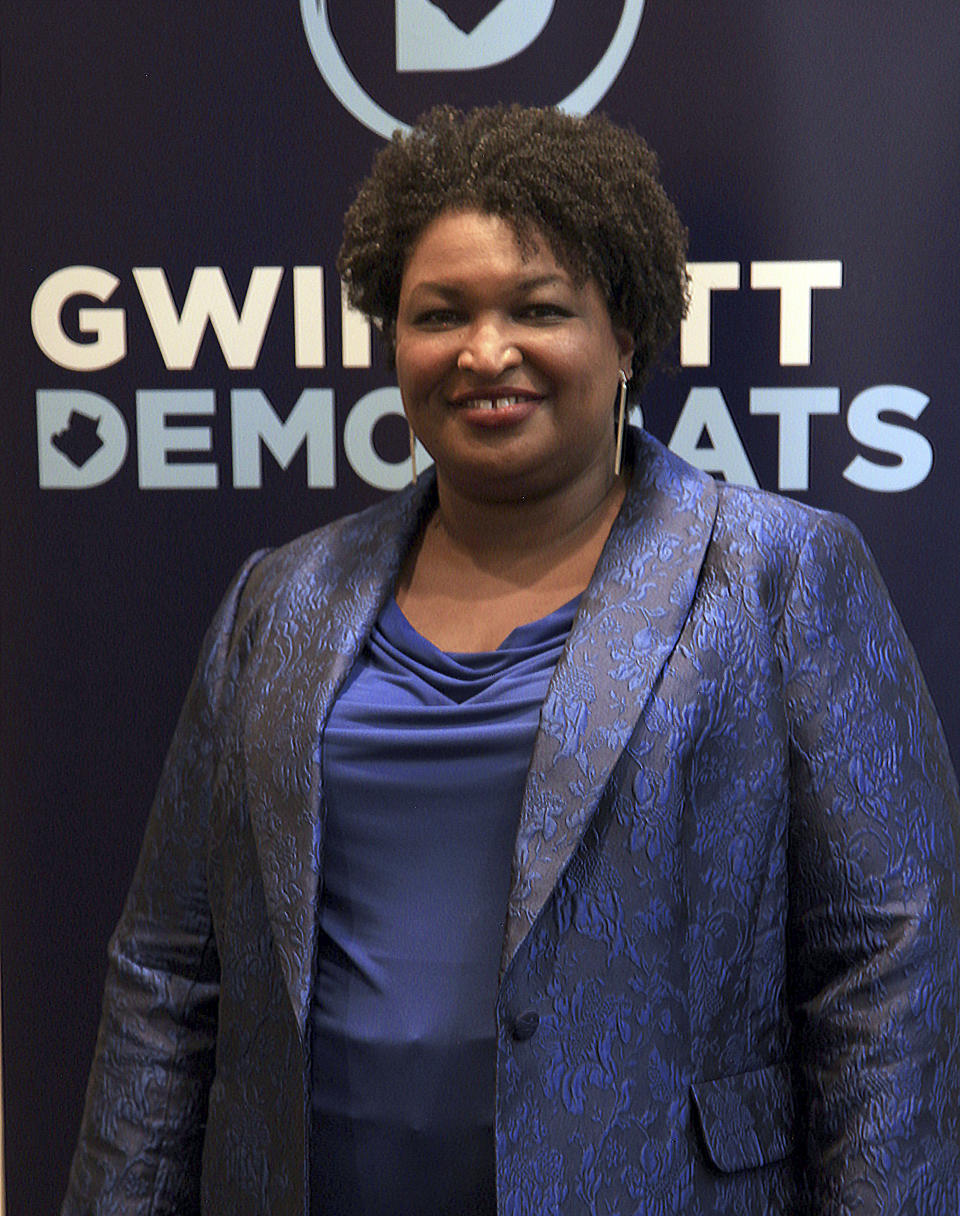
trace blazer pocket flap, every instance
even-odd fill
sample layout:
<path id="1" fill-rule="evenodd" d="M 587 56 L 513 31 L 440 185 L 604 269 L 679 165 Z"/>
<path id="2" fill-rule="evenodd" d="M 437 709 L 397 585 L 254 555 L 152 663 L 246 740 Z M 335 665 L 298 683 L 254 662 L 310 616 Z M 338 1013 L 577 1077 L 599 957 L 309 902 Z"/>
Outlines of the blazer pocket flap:
<path id="1" fill-rule="evenodd" d="M 789 1067 L 785 1064 L 775 1064 L 741 1074 L 694 1082 L 691 1089 L 709 1161 L 719 1170 L 727 1172 L 753 1168 L 785 1158 L 794 1150 L 794 1118 L 793 1093 Z"/>

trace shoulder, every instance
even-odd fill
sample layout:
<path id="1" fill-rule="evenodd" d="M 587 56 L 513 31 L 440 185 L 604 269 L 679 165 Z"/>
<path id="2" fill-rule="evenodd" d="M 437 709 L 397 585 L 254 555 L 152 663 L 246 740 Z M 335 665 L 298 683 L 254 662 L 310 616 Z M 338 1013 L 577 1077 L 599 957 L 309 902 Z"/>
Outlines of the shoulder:
<path id="1" fill-rule="evenodd" d="M 644 432 L 634 436 L 638 472 L 630 492 L 636 499 L 644 499 L 648 511 L 652 489 L 659 502 L 669 505 L 662 518 L 683 521 L 695 514 L 709 526 L 709 538 L 703 554 L 705 579 L 762 590 L 764 597 L 781 606 L 798 576 L 817 579 L 817 571 L 869 569 L 875 576 L 873 562 L 858 528 L 845 517 L 767 491 L 718 481 L 692 466 Z"/>
<path id="2" fill-rule="evenodd" d="M 771 492 L 749 487 L 721 483 L 717 485 L 719 500 L 715 536 L 716 541 L 724 546 L 734 545 L 771 556 L 782 556 L 792 566 L 808 552 L 812 553 L 820 547 L 865 551 L 866 547 L 860 532 L 854 523 L 843 515 L 796 501 Z"/>
<path id="3" fill-rule="evenodd" d="M 712 511 L 715 540 L 721 543 L 736 543 L 776 549 L 788 545 L 794 545 L 824 520 L 845 523 L 840 517 L 767 491 L 719 481 L 688 463 L 646 432 L 635 431 L 632 436 L 632 451 L 636 464 L 636 471 L 631 488 L 632 495 L 650 496 L 651 490 L 679 506 L 700 500 Z"/>
<path id="4" fill-rule="evenodd" d="M 432 502 L 432 486 L 419 485 L 400 492 L 359 512 L 344 516 L 293 539 L 280 547 L 255 554 L 246 564 L 241 607 L 248 611 L 287 599 L 308 596 L 312 599 L 322 597 L 334 588 L 348 589 L 351 585 L 376 581 L 402 558 L 423 514 Z"/>
<path id="5" fill-rule="evenodd" d="M 713 537 L 714 560 L 722 560 L 743 574 L 760 569 L 782 580 L 785 594 L 799 579 L 816 579 L 819 572 L 833 571 L 834 575 L 866 568 L 875 574 L 873 559 L 857 526 L 844 516 L 760 490 L 740 486 L 722 485 L 718 487 L 718 508 Z"/>
<path id="6" fill-rule="evenodd" d="M 434 480 L 425 474 L 419 483 L 360 512 L 339 518 L 274 549 L 256 551 L 243 563 L 228 588 L 210 628 L 204 649 L 221 653 L 246 653 L 267 631 L 275 636 L 293 631 L 307 621 L 328 620 L 333 622 L 351 613 L 352 605 L 378 594 L 383 585 L 392 581 L 424 514 L 431 509 L 434 499 Z"/>

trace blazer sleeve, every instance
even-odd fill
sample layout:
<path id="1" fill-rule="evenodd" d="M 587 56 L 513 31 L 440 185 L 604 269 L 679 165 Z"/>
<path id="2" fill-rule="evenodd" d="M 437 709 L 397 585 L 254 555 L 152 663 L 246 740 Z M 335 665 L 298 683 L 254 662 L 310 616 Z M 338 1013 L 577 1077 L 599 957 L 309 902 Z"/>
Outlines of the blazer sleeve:
<path id="1" fill-rule="evenodd" d="M 132 885 L 108 950 L 109 965 L 95 1055 L 89 1080 L 81 1129 L 62 1210 L 63 1216 L 111 1216 L 140 1214 L 188 1216 L 199 1211 L 201 1158 L 209 1087 L 213 1076 L 219 988 L 219 966 L 206 883 L 206 824 L 218 758 L 217 731 L 232 692 L 236 648 L 232 645 L 241 595 L 258 553 L 240 570 L 210 627 L 165 763 Z"/>
<path id="2" fill-rule="evenodd" d="M 853 524 L 825 515 L 810 533 L 797 560 L 781 623 L 780 640 L 792 748 L 788 981 L 795 1036 L 801 1168 L 808 1212 L 822 1214 L 955 1216 L 960 1209 L 960 1042 L 957 1037 L 960 984 L 960 821 L 956 782 L 939 722 L 916 661 L 874 564 Z"/>

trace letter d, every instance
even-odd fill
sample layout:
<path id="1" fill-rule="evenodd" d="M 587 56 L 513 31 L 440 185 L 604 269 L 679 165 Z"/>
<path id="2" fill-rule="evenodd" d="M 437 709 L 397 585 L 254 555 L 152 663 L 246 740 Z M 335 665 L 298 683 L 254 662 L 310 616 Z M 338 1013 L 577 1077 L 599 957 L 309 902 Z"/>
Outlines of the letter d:
<path id="1" fill-rule="evenodd" d="M 81 489 L 96 486 L 113 477 L 123 463 L 128 449 L 128 432 L 122 414 L 110 401 L 98 394 L 81 390 L 38 390 L 36 394 L 39 482 L 41 489 Z"/>

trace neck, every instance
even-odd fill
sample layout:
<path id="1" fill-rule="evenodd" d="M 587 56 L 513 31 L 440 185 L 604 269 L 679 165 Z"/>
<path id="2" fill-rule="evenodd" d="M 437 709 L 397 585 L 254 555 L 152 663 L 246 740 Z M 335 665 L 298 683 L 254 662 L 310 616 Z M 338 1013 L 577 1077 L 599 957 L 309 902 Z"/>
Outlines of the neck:
<path id="1" fill-rule="evenodd" d="M 432 525 L 446 536 L 448 544 L 481 568 L 493 569 L 503 574 L 528 568 L 531 572 L 553 564 L 558 556 L 576 549 L 601 533 L 604 540 L 625 496 L 627 477 L 595 468 L 588 470 L 578 482 L 552 493 L 502 500 L 480 498 L 463 492 L 438 475 L 438 510 Z"/>
<path id="2" fill-rule="evenodd" d="M 541 618 L 584 590 L 589 582 L 626 491 L 626 477 L 614 477 L 608 464 L 602 473 L 589 476 L 580 484 L 565 484 L 562 492 L 497 501 L 471 496 L 438 474 L 439 508 L 408 555 L 395 590 L 398 603 L 414 627 L 441 649 L 457 651 L 494 649 L 517 625 Z"/>

